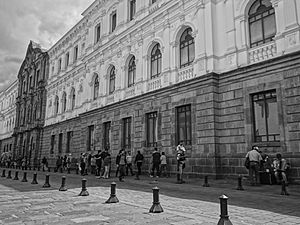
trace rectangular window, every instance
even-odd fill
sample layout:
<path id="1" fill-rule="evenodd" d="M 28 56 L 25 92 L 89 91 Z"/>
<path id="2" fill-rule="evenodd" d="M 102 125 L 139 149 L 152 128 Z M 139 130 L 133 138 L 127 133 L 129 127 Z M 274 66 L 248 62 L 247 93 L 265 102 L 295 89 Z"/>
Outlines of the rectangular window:
<path id="1" fill-rule="evenodd" d="M 69 65 L 69 53 L 67 53 L 66 56 L 65 61 L 66 59 L 65 65 L 66 69 Z"/>
<path id="2" fill-rule="evenodd" d="M 58 62 L 58 72 L 62 71 L 61 70 L 62 64 L 62 59 L 60 58 Z"/>
<path id="3" fill-rule="evenodd" d="M 55 139 L 55 135 L 52 135 L 50 141 L 50 154 L 54 154 Z"/>
<path id="4" fill-rule="evenodd" d="M 192 138 L 191 131 L 191 105 L 184 105 L 186 106 L 177 107 L 176 109 L 177 127 L 177 131 L 176 135 L 177 139 L 177 143 L 183 141 L 185 145 L 191 145 L 191 136 Z"/>
<path id="5" fill-rule="evenodd" d="M 87 151 L 95 150 L 94 149 L 94 125 L 92 125 L 88 127 L 88 140 Z"/>
<path id="6" fill-rule="evenodd" d="M 40 76 L 40 70 L 37 70 L 36 75 L 36 85 L 37 87 L 39 82 Z"/>
<path id="7" fill-rule="evenodd" d="M 100 40 L 100 24 L 98 24 L 95 28 L 95 43 L 98 43 Z"/>
<path id="8" fill-rule="evenodd" d="M 129 17 L 130 21 L 133 20 L 136 12 L 136 0 L 130 0 L 129 5 Z"/>
<path id="9" fill-rule="evenodd" d="M 116 12 L 113 12 L 111 15 L 111 32 L 112 32 L 116 29 L 117 21 L 117 16 Z"/>
<path id="10" fill-rule="evenodd" d="M 280 141 L 280 134 L 278 116 L 278 109 L 276 91 L 272 89 L 272 91 L 258 93 L 252 95 L 252 106 L 254 133 L 254 138 L 255 142 L 265 142 Z"/>
<path id="11" fill-rule="evenodd" d="M 157 145 L 157 138 L 158 134 L 157 129 L 157 121 L 158 123 L 157 116 L 157 112 L 154 112 L 146 114 L 146 138 L 147 144 L 146 142 L 147 147 L 156 147 Z"/>
<path id="12" fill-rule="evenodd" d="M 30 76 L 29 78 L 29 82 L 28 85 L 30 89 L 32 86 L 32 76 Z"/>
<path id="13" fill-rule="evenodd" d="M 74 47 L 74 60 L 75 62 L 78 58 L 78 45 Z"/>
<path id="14" fill-rule="evenodd" d="M 73 135 L 73 131 L 68 131 L 67 134 L 67 138 L 66 149 L 66 153 L 70 153 L 71 142 Z"/>
<path id="15" fill-rule="evenodd" d="M 122 144 L 123 148 L 128 149 L 132 148 L 131 147 L 131 117 L 127 117 L 129 118 L 124 118 L 123 121 L 123 135 Z"/>
<path id="16" fill-rule="evenodd" d="M 109 151 L 110 147 L 110 138 L 111 126 L 111 122 L 107 122 L 105 123 L 104 124 L 103 143 L 103 147 L 106 151 L 107 148 Z"/>
<path id="17" fill-rule="evenodd" d="M 60 133 L 59 136 L 58 149 L 58 153 L 62 153 L 62 147 L 63 137 L 63 133 Z"/>

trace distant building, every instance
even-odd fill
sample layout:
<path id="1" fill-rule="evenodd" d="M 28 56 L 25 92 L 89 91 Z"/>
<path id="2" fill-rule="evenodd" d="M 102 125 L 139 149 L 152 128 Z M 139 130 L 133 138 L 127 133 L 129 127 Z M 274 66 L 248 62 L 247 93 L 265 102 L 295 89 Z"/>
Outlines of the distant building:
<path id="1" fill-rule="evenodd" d="M 37 166 L 40 160 L 41 155 L 41 143 L 42 139 L 46 105 L 46 87 L 48 75 L 48 53 L 37 44 L 32 41 L 30 41 L 25 58 L 18 73 L 18 94 L 16 100 L 16 120 L 14 132 L 15 141 L 14 152 L 13 154 L 15 159 L 20 160 L 25 158 L 28 166 Z"/>
<path id="2" fill-rule="evenodd" d="M 4 90 L 0 92 L 0 157 L 1 157 L 3 153 L 8 154 L 12 156 L 14 139 L 12 136 L 15 124 L 16 118 L 16 108 L 15 101 L 17 94 L 17 83 L 16 81 L 11 84 Z"/>

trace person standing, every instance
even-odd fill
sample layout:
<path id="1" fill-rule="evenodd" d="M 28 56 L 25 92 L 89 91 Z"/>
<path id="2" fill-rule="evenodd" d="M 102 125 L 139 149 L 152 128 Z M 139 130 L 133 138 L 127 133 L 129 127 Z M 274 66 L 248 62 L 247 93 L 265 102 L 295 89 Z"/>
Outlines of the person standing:
<path id="1" fill-rule="evenodd" d="M 144 157 L 138 149 L 137 154 L 135 158 L 135 161 L 134 161 L 137 167 L 138 171 L 138 175 L 141 175 L 141 168 L 143 163 Z"/>
<path id="2" fill-rule="evenodd" d="M 48 171 L 48 167 L 47 169 L 48 165 L 47 158 L 44 156 L 42 160 L 42 170 L 43 172 Z"/>
<path id="3" fill-rule="evenodd" d="M 122 150 L 121 149 L 116 157 L 116 177 L 118 177 L 119 170 L 119 166 L 121 155 Z"/>
<path id="4" fill-rule="evenodd" d="M 154 151 L 152 155 L 152 163 L 153 163 L 151 175 L 150 177 L 154 177 L 155 175 L 155 170 L 156 172 L 156 177 L 159 177 L 160 173 L 160 157 L 161 157 L 160 153 L 159 153 L 157 148 L 154 148 Z"/>
<path id="5" fill-rule="evenodd" d="M 109 177 L 109 173 L 111 162 L 111 156 L 108 152 L 107 154 L 103 161 L 104 168 L 105 170 L 103 176 L 104 179 L 108 179 Z"/>
<path id="6" fill-rule="evenodd" d="M 246 158 L 249 157 L 250 164 L 249 165 L 249 173 L 250 185 L 255 186 L 253 185 L 258 185 L 259 181 L 259 171 L 260 163 L 262 159 L 262 157 L 260 153 L 259 154 L 259 150 L 258 146 L 253 146 L 251 150 L 246 154 Z"/>
<path id="7" fill-rule="evenodd" d="M 185 159 L 186 161 L 185 153 L 186 151 L 184 146 L 182 140 L 177 147 L 176 150 L 177 169 L 178 172 L 177 177 L 177 183 L 181 183 L 179 184 L 186 183 L 183 180 L 183 171 L 185 167 Z"/>
<path id="8" fill-rule="evenodd" d="M 287 178 L 286 173 L 287 163 L 285 159 L 283 159 L 281 154 L 279 152 L 277 155 L 276 153 L 276 158 L 273 162 L 274 172 L 277 183 L 280 183 L 284 181 L 286 184 L 287 182 Z"/>
<path id="9" fill-rule="evenodd" d="M 124 180 L 123 180 L 125 175 L 126 159 L 126 153 L 124 149 L 122 149 L 120 154 L 118 155 L 120 155 L 119 168 L 119 180 L 120 182 L 124 182 Z"/>
<path id="10" fill-rule="evenodd" d="M 160 172 L 161 176 L 165 176 L 166 177 L 168 176 L 167 169 L 167 159 L 165 153 L 166 152 L 162 152 L 160 159 Z"/>
<path id="11" fill-rule="evenodd" d="M 96 164 L 96 173 L 95 175 L 99 177 L 100 177 L 101 173 L 102 160 L 101 157 L 101 150 L 99 150 L 97 154 L 94 156 Z"/>
<path id="12" fill-rule="evenodd" d="M 81 174 L 82 176 L 87 175 L 86 172 L 86 157 L 85 153 L 82 153 L 82 155 L 80 159 Z"/>
<path id="13" fill-rule="evenodd" d="M 132 176 L 134 175 L 132 167 L 132 158 L 131 153 L 129 150 L 126 157 L 126 175 L 127 177 L 130 169 L 130 172 Z"/>

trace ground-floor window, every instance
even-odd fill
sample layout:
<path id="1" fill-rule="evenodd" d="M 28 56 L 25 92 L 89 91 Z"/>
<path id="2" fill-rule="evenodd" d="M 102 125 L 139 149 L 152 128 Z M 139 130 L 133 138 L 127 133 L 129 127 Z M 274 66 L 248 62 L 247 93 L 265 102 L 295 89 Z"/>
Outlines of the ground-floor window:
<path id="1" fill-rule="evenodd" d="M 280 134 L 278 116 L 278 110 L 276 90 L 270 91 L 257 93 L 252 95 L 252 110 L 253 116 L 254 138 L 255 142 L 263 142 L 280 141 Z"/>
<path id="2" fill-rule="evenodd" d="M 94 130 L 95 132 L 94 127 L 94 125 L 92 125 L 88 127 L 88 140 L 87 147 L 87 151 L 90 151 L 94 149 Z"/>
<path id="3" fill-rule="evenodd" d="M 67 134 L 67 138 L 66 149 L 66 153 L 70 153 L 71 140 L 73 135 L 73 131 L 68 131 Z"/>
<path id="4" fill-rule="evenodd" d="M 178 107 L 176 108 L 177 130 L 176 135 L 177 139 L 177 143 L 182 142 L 186 145 L 191 145 L 192 136 L 191 133 L 191 105 L 186 105 L 184 106 Z"/>
<path id="5" fill-rule="evenodd" d="M 51 136 L 50 145 L 50 154 L 54 154 L 54 150 L 55 140 L 55 135 L 53 135 Z"/>
<path id="6" fill-rule="evenodd" d="M 103 138 L 103 147 L 105 150 L 109 150 L 110 148 L 110 138 L 111 126 L 111 122 L 107 122 L 103 124 L 104 131 L 103 134 L 104 135 Z"/>
<path id="7" fill-rule="evenodd" d="M 157 112 L 154 112 L 146 114 L 146 138 L 147 144 L 146 142 L 147 147 L 156 147 L 157 145 L 157 120 Z"/>
<path id="8" fill-rule="evenodd" d="M 125 149 L 130 149 L 131 147 L 131 117 L 127 117 L 129 118 L 124 118 L 123 121 L 123 137 L 122 142 L 124 150 Z"/>

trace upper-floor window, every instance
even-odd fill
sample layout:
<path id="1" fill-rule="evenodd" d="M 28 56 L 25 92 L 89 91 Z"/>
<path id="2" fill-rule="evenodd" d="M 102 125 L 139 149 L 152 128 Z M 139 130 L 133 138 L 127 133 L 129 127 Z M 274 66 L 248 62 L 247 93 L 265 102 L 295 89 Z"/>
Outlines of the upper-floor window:
<path id="1" fill-rule="evenodd" d="M 133 55 L 129 62 L 128 67 L 128 87 L 130 87 L 134 85 L 135 81 L 136 73 L 136 69 L 135 58 Z"/>
<path id="2" fill-rule="evenodd" d="M 55 104 L 54 102 L 55 109 L 54 110 L 54 114 L 57 115 L 59 111 L 59 99 L 57 95 L 55 98 Z"/>
<path id="3" fill-rule="evenodd" d="M 73 88 L 72 88 L 70 98 L 71 96 L 71 109 L 72 111 L 75 107 L 75 103 L 76 99 L 75 89 Z"/>
<path id="4" fill-rule="evenodd" d="M 55 139 L 55 135 L 51 135 L 50 144 L 50 154 L 54 154 Z"/>
<path id="5" fill-rule="evenodd" d="M 94 100 L 98 98 L 99 94 L 99 78 L 97 74 L 94 80 L 94 91 L 93 98 Z"/>
<path id="6" fill-rule="evenodd" d="M 78 58 L 78 46 L 77 44 L 74 48 L 74 60 L 75 62 Z"/>
<path id="7" fill-rule="evenodd" d="M 129 0 L 129 19 L 132 20 L 133 20 L 136 12 L 136 0 Z"/>
<path id="8" fill-rule="evenodd" d="M 156 77 L 160 75 L 161 71 L 162 61 L 162 55 L 160 49 L 160 45 L 157 43 L 153 48 L 151 52 L 151 79 Z"/>
<path id="9" fill-rule="evenodd" d="M 115 71 L 115 67 L 113 66 L 110 71 L 109 78 L 109 94 L 112 94 L 115 90 L 115 82 L 116 76 Z"/>
<path id="10" fill-rule="evenodd" d="M 158 137 L 157 126 L 158 122 L 157 117 L 157 112 L 154 112 L 146 114 L 146 141 L 148 142 L 145 144 L 149 147 L 153 147 L 157 146 L 157 141 Z"/>
<path id="11" fill-rule="evenodd" d="M 191 105 L 186 105 L 184 106 L 178 107 L 176 108 L 177 126 L 177 130 L 176 135 L 177 139 L 177 143 L 182 142 L 187 145 L 190 145 L 191 143 L 192 138 L 191 131 Z"/>
<path id="12" fill-rule="evenodd" d="M 39 82 L 40 76 L 40 70 L 37 70 L 36 73 L 36 85 L 37 87 Z"/>
<path id="13" fill-rule="evenodd" d="M 253 47 L 272 41 L 276 33 L 275 11 L 270 0 L 258 0 L 254 2 L 250 8 L 248 16 L 249 16 L 249 23 L 250 43 L 250 47 Z"/>
<path id="14" fill-rule="evenodd" d="M 68 52 L 65 57 L 65 67 L 67 68 L 69 65 L 69 52 Z"/>
<path id="15" fill-rule="evenodd" d="M 151 2 L 151 4 L 153 4 L 157 2 L 157 0 L 150 0 Z"/>
<path id="16" fill-rule="evenodd" d="M 187 28 L 183 33 L 180 38 L 180 68 L 190 65 L 194 60 L 195 56 L 195 48 L 194 39 L 192 36 L 192 30 L 191 28 Z"/>
<path id="17" fill-rule="evenodd" d="M 63 91 L 62 100 L 62 112 L 65 112 L 66 110 L 67 101 L 66 97 L 66 93 L 64 92 Z"/>
<path id="18" fill-rule="evenodd" d="M 96 43 L 100 41 L 100 24 L 98 24 L 95 28 L 95 43 Z"/>
<path id="19" fill-rule="evenodd" d="M 279 141 L 280 141 L 280 133 L 278 115 L 278 109 L 276 91 L 272 89 L 272 91 L 257 93 L 252 95 L 252 110 L 253 116 L 254 136 L 255 142 Z"/>
<path id="20" fill-rule="evenodd" d="M 112 32 L 116 29 L 117 21 L 117 14 L 115 10 L 111 15 L 111 32 Z"/>
<path id="21" fill-rule="evenodd" d="M 58 72 L 60 72 L 62 68 L 62 59 L 60 58 L 58 62 Z"/>
<path id="22" fill-rule="evenodd" d="M 52 66 L 51 71 L 52 74 L 54 74 L 54 66 Z"/>

